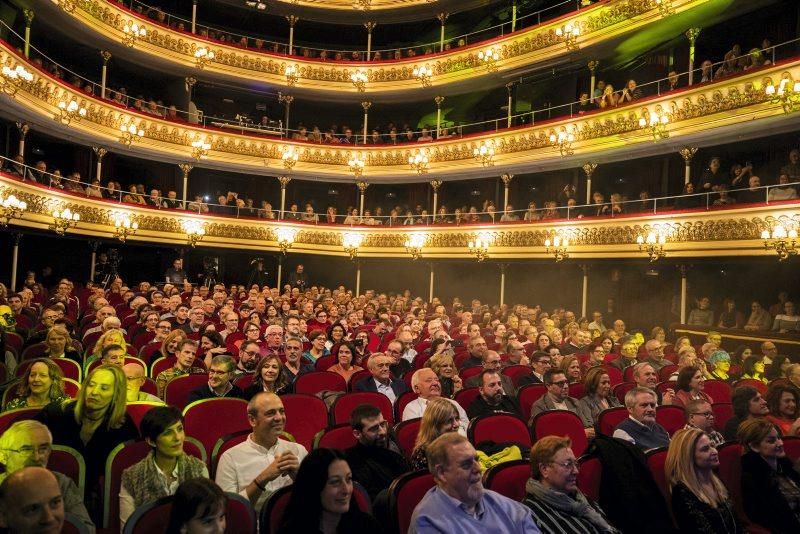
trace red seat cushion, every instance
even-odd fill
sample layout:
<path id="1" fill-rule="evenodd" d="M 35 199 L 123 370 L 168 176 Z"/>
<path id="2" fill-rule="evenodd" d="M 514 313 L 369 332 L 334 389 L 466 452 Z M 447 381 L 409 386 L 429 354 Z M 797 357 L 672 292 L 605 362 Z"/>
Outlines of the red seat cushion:
<path id="1" fill-rule="evenodd" d="M 515 460 L 496 465 L 488 470 L 484 475 L 484 486 L 488 489 L 499 493 L 517 502 L 521 502 L 524 498 L 526 494 L 526 483 L 531 474 L 530 462 L 526 460 Z"/>
<path id="2" fill-rule="evenodd" d="M 316 371 L 300 375 L 296 380 L 294 388 L 296 394 L 309 394 L 314 395 L 323 391 L 336 391 L 347 392 L 347 384 L 344 378 L 340 374 L 324 371 Z"/>
<path id="3" fill-rule="evenodd" d="M 555 410 L 539 413 L 533 420 L 531 428 L 535 441 L 547 436 L 568 436 L 572 442 L 572 449 L 575 455 L 579 457 L 584 454 L 588 446 L 588 440 L 585 433 L 583 424 L 579 416 L 573 412 L 562 410 Z"/>
<path id="4" fill-rule="evenodd" d="M 356 445 L 357 441 L 353 433 L 352 426 L 348 423 L 344 423 L 328 429 L 320 431 L 315 437 L 314 442 L 314 448 L 330 448 L 344 450 Z"/>
<path id="5" fill-rule="evenodd" d="M 404 475 L 394 480 L 389 489 L 389 502 L 392 524 L 398 526 L 400 533 L 408 532 L 413 512 L 428 490 L 435 485 L 432 473 L 421 471 Z"/>
<path id="6" fill-rule="evenodd" d="M 480 416 L 472 419 L 468 428 L 468 436 L 471 442 L 476 445 L 482 442 L 490 441 L 496 443 L 517 443 L 527 447 L 531 446 L 532 442 L 526 422 L 517 416 L 499 413 Z"/>
<path id="7" fill-rule="evenodd" d="M 214 398 L 195 401 L 183 410 L 185 434 L 196 438 L 205 448 L 207 457 L 211 456 L 213 448 L 219 436 L 221 435 L 250 430 L 251 426 L 247 414 L 247 402 L 241 399 L 233 398 Z"/>
<path id="8" fill-rule="evenodd" d="M 362 404 L 369 404 L 379 408 L 384 418 L 390 425 L 394 424 L 393 408 L 391 402 L 388 397 L 380 393 L 372 392 L 351 392 L 339 397 L 335 400 L 331 410 L 334 425 L 349 423 L 352 411 L 358 406 Z"/>
<path id="9" fill-rule="evenodd" d="M 285 431 L 292 435 L 298 443 L 302 445 L 308 450 L 312 448 L 314 436 L 321 430 L 325 429 L 328 425 L 328 413 L 326 403 L 316 396 L 295 393 L 281 396 L 286 415 L 286 422 Z M 341 377 L 332 373 L 325 373 L 335 376 Z"/>
<path id="10" fill-rule="evenodd" d="M 611 436 L 613 433 L 616 426 L 629 416 L 626 407 L 616 407 L 614 408 L 610 408 L 601 412 L 598 417 L 598 427 L 601 433 L 607 436 Z"/>

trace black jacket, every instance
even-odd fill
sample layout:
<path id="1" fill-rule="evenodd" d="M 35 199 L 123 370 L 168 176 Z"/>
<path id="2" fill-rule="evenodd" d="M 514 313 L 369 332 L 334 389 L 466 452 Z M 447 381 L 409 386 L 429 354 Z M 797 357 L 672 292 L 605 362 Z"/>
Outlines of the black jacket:
<path id="1" fill-rule="evenodd" d="M 715 508 L 701 501 L 682 483 L 678 483 L 672 489 L 671 501 L 673 514 L 680 530 L 684 532 L 689 532 L 701 534 L 715 534 L 719 533 L 740 534 L 744 532 L 742 526 L 738 523 L 733 505 L 730 500 Z"/>
<path id="2" fill-rule="evenodd" d="M 410 471 L 410 466 L 404 457 L 388 448 L 373 446 L 367 446 L 357 443 L 356 445 L 346 450 L 347 460 L 353 475 L 353 479 L 363 486 L 373 501 L 380 491 L 388 489 L 393 480 L 406 472 Z"/>
<path id="3" fill-rule="evenodd" d="M 203 385 L 191 391 L 188 396 L 186 404 L 187 406 L 193 402 L 204 399 L 221 398 L 214 394 L 208 384 L 203 384 Z M 232 385 L 232 389 L 222 397 L 229 398 L 238 398 L 248 400 L 245 396 L 244 392 L 236 385 Z"/>
<path id="4" fill-rule="evenodd" d="M 780 489 L 778 474 L 782 473 L 800 487 L 800 475 L 793 468 L 790 460 L 786 458 L 779 458 L 777 472 L 756 452 L 750 451 L 742 456 L 741 461 L 742 502 L 748 519 L 768 529 L 774 534 L 800 532 L 800 518 L 789 506 Z"/>

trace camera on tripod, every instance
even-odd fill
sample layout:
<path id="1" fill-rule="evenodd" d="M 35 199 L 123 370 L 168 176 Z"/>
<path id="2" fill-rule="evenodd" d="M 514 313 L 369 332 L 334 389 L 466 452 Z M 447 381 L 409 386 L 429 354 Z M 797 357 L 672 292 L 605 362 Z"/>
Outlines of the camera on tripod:
<path id="1" fill-rule="evenodd" d="M 219 257 L 204 256 L 202 261 L 203 265 L 203 285 L 209 288 L 217 283 L 217 279 L 219 275 Z"/>
<path id="2" fill-rule="evenodd" d="M 103 265 L 103 272 L 98 274 L 103 275 L 102 282 L 103 288 L 107 288 L 109 283 L 113 280 L 118 277 L 118 269 L 123 257 L 119 254 L 119 250 L 115 248 L 109 248 L 105 253 L 107 260 L 106 264 Z"/>

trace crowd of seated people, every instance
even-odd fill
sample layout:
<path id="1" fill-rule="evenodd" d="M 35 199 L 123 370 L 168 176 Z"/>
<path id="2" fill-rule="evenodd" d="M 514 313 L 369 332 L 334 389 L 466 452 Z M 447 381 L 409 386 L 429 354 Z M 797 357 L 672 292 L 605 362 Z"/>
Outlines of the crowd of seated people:
<path id="1" fill-rule="evenodd" d="M 171 495 L 178 504 L 187 485 L 199 484 L 218 497 L 223 490 L 261 511 L 275 492 L 295 484 L 280 532 L 319 523 L 324 532 L 372 532 L 391 517 L 389 492 L 394 480 L 414 470 L 431 472 L 433 487 L 422 497 L 410 519 L 409 532 L 451 532 L 463 526 L 490 523 L 504 532 L 554 531 L 554 522 L 567 522 L 580 532 L 623 531 L 630 519 L 608 500 L 602 506 L 579 485 L 580 456 L 592 442 L 605 467 L 601 480 L 614 478 L 614 468 L 642 477 L 636 485 L 657 528 L 671 526 L 669 509 L 681 530 L 709 532 L 743 532 L 748 520 L 776 532 L 797 531 L 800 475 L 785 454 L 783 437 L 800 439 L 800 357 L 780 354 L 772 341 L 727 352 L 724 335 L 710 330 L 704 345 L 694 345 L 686 336 L 669 341 L 667 331 L 657 326 L 646 336 L 617 317 L 608 328 L 600 311 L 584 319 L 568 309 L 542 310 L 539 305 L 485 305 L 479 301 L 426 302 L 408 292 L 393 294 L 311 286 L 300 269 L 285 288 L 219 284 L 195 286 L 180 277 L 180 261 L 167 272 L 170 283 L 127 285 L 118 277 L 106 288 L 92 282 L 81 288 L 64 278 L 47 289 L 30 276 L 16 293 L 0 285 L 0 305 L 9 306 L 12 327 L 3 337 L 5 414 L 29 409 L 29 417 L 2 427 L 0 461 L 5 467 L 0 488 L 0 525 L 15 525 L 17 500 L 7 498 L 12 488 L 31 479 L 64 495 L 58 506 L 88 525 L 100 525 L 105 498 L 119 499 L 118 520 L 123 525 L 148 503 Z M 185 422 L 186 413 L 216 399 L 236 399 L 247 435 L 227 448 L 211 466 L 184 451 L 190 431 Z M 334 417 L 336 402 L 353 392 L 374 397 L 348 411 L 354 439 L 341 453 L 291 434 L 304 429 L 294 403 L 298 393 L 318 392 Z M 486 467 L 518 457 L 530 458 L 530 471 L 516 489 L 521 502 L 483 487 Z M 128 440 L 144 440 L 140 459 L 118 475 L 119 496 L 103 494 L 104 459 Z M 87 461 L 84 486 L 77 489 L 70 478 L 46 469 L 53 444 L 72 447 Z M 481 421 L 503 416 L 512 416 L 530 437 L 489 444 L 471 439 Z M 722 447 L 741 447 L 741 483 L 719 470 Z M 572 413 L 557 435 L 539 435 L 544 415 Z M 651 480 L 641 451 L 666 451 L 664 466 Z M 355 506 L 353 480 L 363 486 L 373 503 L 372 516 Z M 202 520 L 226 521 L 215 506 L 199 512 Z M 152 406 L 136 419 L 128 409 L 144 401 Z M 667 481 L 665 497 L 649 492 L 659 479 Z M 220 420 L 217 440 L 229 432 L 231 422 Z M 307 386 L 320 375 L 331 377 L 312 390 Z M 775 310 L 786 309 L 788 295 L 781 294 Z M 733 495 L 741 496 L 742 508 L 735 508 Z M 198 518 L 185 510 L 184 523 Z M 414 424 L 409 438 L 400 429 Z M 182 382 L 193 386 L 179 393 Z M 334 374 L 342 386 L 331 386 Z"/>

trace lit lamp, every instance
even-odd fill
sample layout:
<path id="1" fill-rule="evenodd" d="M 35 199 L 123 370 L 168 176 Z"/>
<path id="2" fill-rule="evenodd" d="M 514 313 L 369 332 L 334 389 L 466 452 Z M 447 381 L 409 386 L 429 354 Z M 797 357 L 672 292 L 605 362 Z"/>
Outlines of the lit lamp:
<path id="1" fill-rule="evenodd" d="M 283 147 L 281 158 L 282 159 L 284 168 L 288 170 L 291 170 L 299 160 L 299 155 L 295 147 L 291 146 Z"/>
<path id="2" fill-rule="evenodd" d="M 204 46 L 201 46 L 195 50 L 194 56 L 196 59 L 196 63 L 197 67 L 201 69 L 205 67 L 207 64 L 215 59 L 215 52 Z"/>
<path id="3" fill-rule="evenodd" d="M 342 237 L 343 241 L 343 246 L 344 250 L 348 253 L 351 260 L 353 260 L 357 256 L 358 250 L 361 245 L 363 241 L 363 234 L 356 232 L 345 232 Z"/>
<path id="4" fill-rule="evenodd" d="M 568 250 L 569 243 L 568 238 L 555 235 L 552 240 L 548 238 L 544 243 L 547 253 L 554 255 L 556 262 L 560 262 L 569 257 Z"/>
<path id="5" fill-rule="evenodd" d="M 119 140 L 120 142 L 129 146 L 135 141 L 140 141 L 144 136 L 144 129 L 134 123 L 132 119 L 123 120 L 123 121 L 120 127 L 121 136 Z"/>
<path id="6" fill-rule="evenodd" d="M 122 31 L 124 33 L 122 42 L 128 47 L 132 47 L 137 40 L 145 38 L 147 35 L 147 29 L 135 22 L 129 21 L 124 24 Z"/>
<path id="7" fill-rule="evenodd" d="M 661 258 L 666 256 L 664 249 L 664 245 L 666 242 L 666 234 L 660 233 L 648 232 L 647 236 L 641 235 L 638 236 L 636 242 L 641 252 L 646 252 L 650 259 L 651 264 Z"/>
<path id="8" fill-rule="evenodd" d="M 277 242 L 281 252 L 285 255 L 287 251 L 293 244 L 297 234 L 297 229 L 281 227 L 276 229 Z"/>
<path id="9" fill-rule="evenodd" d="M 128 236 L 135 234 L 139 227 L 139 223 L 127 213 L 117 213 L 113 215 L 113 219 L 115 227 L 114 237 L 124 243 Z"/>
<path id="10" fill-rule="evenodd" d="M 33 74 L 26 69 L 22 65 L 18 65 L 13 68 L 4 65 L 2 68 L 0 80 L 3 83 L 1 87 L 4 92 L 10 96 L 14 96 L 23 82 L 30 83 L 33 79 Z"/>
<path id="11" fill-rule="evenodd" d="M 57 210 L 52 212 L 53 224 L 49 226 L 49 229 L 54 231 L 59 235 L 64 235 L 69 228 L 75 227 L 80 220 L 80 214 L 67 208 L 61 211 Z"/>
<path id="12" fill-rule="evenodd" d="M 649 129 L 654 139 L 654 143 L 661 139 L 665 139 L 669 137 L 669 133 L 666 131 L 666 127 L 669 122 L 669 116 L 658 106 L 655 111 L 650 112 L 645 108 L 642 115 L 639 120 L 639 127 L 645 129 Z"/>
<path id="13" fill-rule="evenodd" d="M 764 245 L 767 250 L 771 248 L 775 250 L 778 255 L 780 261 L 784 261 L 797 254 L 796 243 L 798 233 L 796 229 L 787 230 L 782 224 L 778 224 L 772 231 L 766 230 L 762 232 L 761 237 L 764 241 Z"/>
<path id="14" fill-rule="evenodd" d="M 468 249 L 471 254 L 475 256 L 478 262 L 482 262 L 489 257 L 489 251 L 491 236 L 482 234 L 474 240 L 468 241 Z"/>
<path id="15" fill-rule="evenodd" d="M 212 145 L 204 139 L 206 138 L 198 137 L 191 143 L 192 149 L 192 157 L 197 160 L 198 160 L 207 156 Z"/>
<path id="16" fill-rule="evenodd" d="M 299 67 L 295 64 L 290 65 L 286 65 L 284 69 L 284 74 L 286 78 L 288 86 L 294 86 L 299 78 Z"/>
<path id="17" fill-rule="evenodd" d="M 427 238 L 426 233 L 414 232 L 409 235 L 405 242 L 405 248 L 411 255 L 413 260 L 418 260 L 421 256 L 423 247 Z"/>
<path id="18" fill-rule="evenodd" d="M 791 77 L 790 73 L 784 72 L 780 81 L 776 87 L 769 78 L 765 82 L 765 93 L 771 103 L 776 104 L 781 104 L 785 113 L 790 113 L 800 108 L 800 82 L 794 82 Z"/>
<path id="19" fill-rule="evenodd" d="M 428 173 L 429 163 L 429 155 L 427 149 L 421 150 L 417 148 L 413 154 L 409 155 L 408 160 L 410 167 L 420 175 Z"/>
<path id="20" fill-rule="evenodd" d="M 348 161 L 348 165 L 355 178 L 362 177 L 365 164 L 365 160 L 359 155 L 355 153 L 351 153 L 350 159 Z"/>
<path id="21" fill-rule="evenodd" d="M 552 130 L 549 139 L 550 143 L 554 148 L 558 148 L 562 157 L 575 154 L 572 148 L 572 144 L 575 140 L 574 127 L 570 125 L 571 126 L 561 126 L 558 132 Z"/>
<path id="22" fill-rule="evenodd" d="M 27 203 L 18 199 L 15 195 L 11 194 L 0 202 L 0 227 L 7 228 L 7 227 L 11 220 L 21 217 L 23 213 L 27 208 Z"/>
<path id="23" fill-rule="evenodd" d="M 368 80 L 368 77 L 365 71 L 357 70 L 350 75 L 351 81 L 355 87 L 359 92 L 365 92 L 365 87 Z"/>
<path id="24" fill-rule="evenodd" d="M 580 34 L 580 28 L 576 25 L 572 23 L 568 23 L 555 30 L 556 36 L 563 38 L 567 49 L 570 50 L 574 50 L 578 49 L 577 40 Z"/>
<path id="25" fill-rule="evenodd" d="M 185 233 L 186 233 L 189 244 L 194 248 L 197 242 L 203 239 L 205 232 L 205 224 L 201 221 L 194 219 L 188 219 L 183 221 L 182 225 Z"/>
<path id="26" fill-rule="evenodd" d="M 492 46 L 478 52 L 478 58 L 482 63 L 486 65 L 488 71 L 492 72 L 497 70 L 496 62 L 500 59 L 500 54 L 498 49 Z"/>
<path id="27" fill-rule="evenodd" d="M 421 83 L 423 87 L 430 87 L 432 84 L 431 80 L 433 73 L 432 69 L 429 66 L 425 65 L 423 66 L 415 66 L 413 70 L 413 76 L 417 78 Z"/>
<path id="28" fill-rule="evenodd" d="M 495 145 L 492 140 L 483 140 L 479 146 L 473 149 L 474 158 L 485 167 L 492 166 L 494 165 L 493 158 L 496 152 Z"/>
<path id="29" fill-rule="evenodd" d="M 70 101 L 63 98 L 59 101 L 57 105 L 59 113 L 55 118 L 66 125 L 70 124 L 73 120 L 78 121 L 86 116 L 88 112 L 84 102 L 79 104 L 74 96 Z"/>

